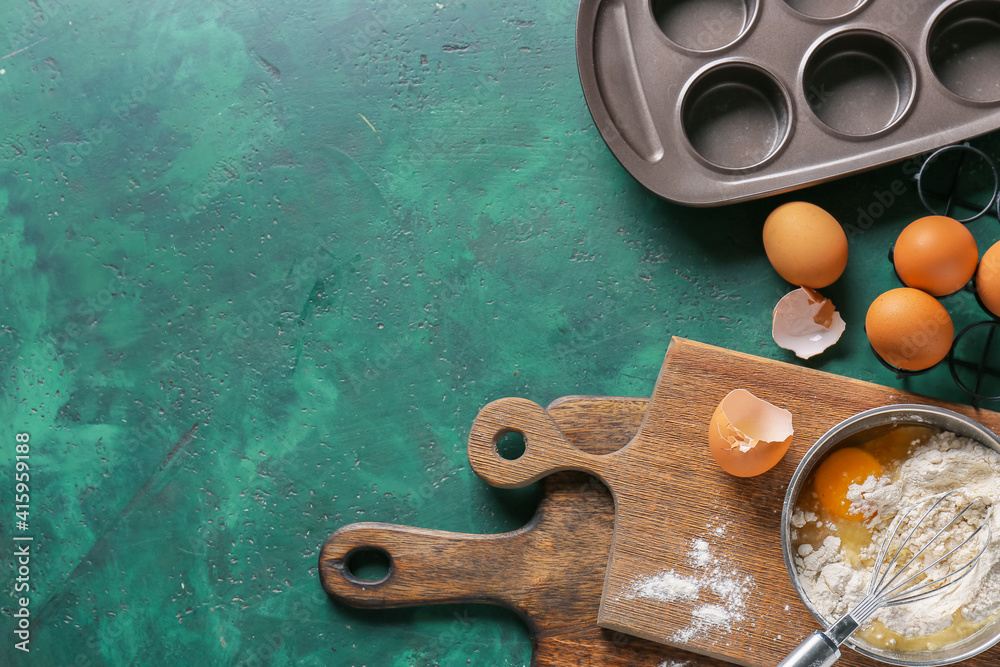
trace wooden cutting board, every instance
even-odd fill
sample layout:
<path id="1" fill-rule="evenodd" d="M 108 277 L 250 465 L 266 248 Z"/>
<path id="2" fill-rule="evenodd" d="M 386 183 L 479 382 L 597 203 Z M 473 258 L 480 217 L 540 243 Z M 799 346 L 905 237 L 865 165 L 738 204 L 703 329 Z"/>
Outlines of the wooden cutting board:
<path id="1" fill-rule="evenodd" d="M 731 664 L 597 627 L 597 615 L 615 518 L 613 501 L 605 486 L 589 475 L 569 472 L 556 474 L 543 481 L 543 495 L 535 515 L 527 525 L 512 532 L 493 535 L 473 535 L 378 523 L 357 523 L 343 527 L 330 536 L 320 552 L 320 576 L 325 590 L 335 598 L 355 607 L 384 608 L 433 604 L 479 602 L 505 606 L 519 613 L 533 634 L 533 666 L 545 667 L 576 665 L 619 667 L 646 665 L 718 666 Z M 566 397 L 549 407 L 549 414 L 575 446 L 593 453 L 605 453 L 625 445 L 638 430 L 649 399 Z M 391 554 L 393 565 L 390 576 L 379 584 L 363 583 L 347 575 L 344 562 L 351 550 L 379 548 Z"/>
<path id="2" fill-rule="evenodd" d="M 996 432 L 1000 427 L 1000 414 L 947 403 L 840 376 L 675 338 L 671 343 L 638 434 L 624 448 L 609 454 L 596 454 L 575 448 L 552 416 L 535 403 L 514 397 L 487 404 L 474 421 L 469 440 L 469 457 L 475 471 L 493 486 L 521 487 L 560 469 L 593 473 L 608 485 L 616 502 L 616 523 L 598 619 L 600 626 L 745 665 L 774 665 L 818 626 L 793 589 L 783 559 L 780 538 L 780 519 L 785 489 L 799 460 L 812 443 L 838 422 L 865 409 L 892 403 L 920 403 L 944 406 L 972 417 Z M 775 468 L 756 478 L 742 479 L 727 475 L 715 464 L 707 449 L 708 421 L 722 397 L 739 387 L 792 412 L 795 432 L 790 450 Z M 494 443 L 499 436 L 512 430 L 524 434 L 525 453 L 514 461 L 501 458 Z M 675 583 L 665 588 L 675 599 L 656 599 L 641 595 L 642 583 L 655 580 Z M 1000 665 L 1000 649 L 995 648 L 967 664 Z M 867 664 L 859 655 L 847 650 L 841 664 Z M 697 598 L 675 596 L 695 592 Z"/>

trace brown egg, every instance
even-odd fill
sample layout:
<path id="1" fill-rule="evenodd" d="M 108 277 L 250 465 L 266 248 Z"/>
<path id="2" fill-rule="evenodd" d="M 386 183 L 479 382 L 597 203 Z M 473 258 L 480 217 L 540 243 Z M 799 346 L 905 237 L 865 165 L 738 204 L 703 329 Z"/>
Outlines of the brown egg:
<path id="1" fill-rule="evenodd" d="M 974 275 L 979 257 L 975 239 L 966 227 L 955 219 L 944 216 L 934 215 L 921 218 L 911 223 L 900 233 L 893 250 L 893 259 L 896 271 L 902 281 L 908 286 L 923 290 L 935 296 L 944 296 L 962 289 Z"/>
<path id="2" fill-rule="evenodd" d="M 1000 241 L 985 252 L 979 264 L 975 278 L 975 287 L 980 300 L 985 308 L 994 315 L 1000 316 Z"/>
<path id="3" fill-rule="evenodd" d="M 820 207 L 804 202 L 790 202 L 776 208 L 768 217 L 763 228 L 763 242 L 768 259 L 775 269 L 784 279 L 797 286 L 821 289 L 831 284 L 839 278 L 846 267 L 848 256 L 848 244 L 846 235 L 836 219 Z"/>
<path id="4" fill-rule="evenodd" d="M 888 363 L 901 369 L 915 371 L 930 368 L 946 357 L 953 342 L 954 328 L 950 315 L 938 300 L 923 291 L 909 287 L 890 290 L 877 297 L 868 309 L 865 325 L 867 336 L 875 352 Z"/>

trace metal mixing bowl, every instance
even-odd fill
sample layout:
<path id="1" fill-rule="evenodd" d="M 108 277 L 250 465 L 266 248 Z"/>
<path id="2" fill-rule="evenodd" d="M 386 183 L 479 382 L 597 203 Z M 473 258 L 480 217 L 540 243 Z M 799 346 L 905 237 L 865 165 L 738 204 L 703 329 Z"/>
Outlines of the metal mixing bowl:
<path id="1" fill-rule="evenodd" d="M 995 434 L 974 420 L 947 409 L 922 405 L 899 404 L 880 407 L 857 414 L 836 425 L 820 438 L 805 454 L 791 478 L 786 494 L 782 513 L 781 536 L 785 561 L 793 585 L 805 605 L 824 629 L 838 619 L 824 617 L 812 604 L 801 587 L 794 563 L 791 542 L 791 517 L 796 503 L 812 471 L 828 452 L 843 444 L 862 441 L 893 425 L 922 425 L 934 427 L 968 437 L 1000 453 L 1000 438 Z M 911 667 L 936 667 L 955 663 L 980 653 L 1000 641 L 1000 617 L 962 641 L 934 651 L 909 652 L 890 651 L 872 646 L 860 639 L 850 638 L 845 644 L 861 654 L 890 664 Z"/>

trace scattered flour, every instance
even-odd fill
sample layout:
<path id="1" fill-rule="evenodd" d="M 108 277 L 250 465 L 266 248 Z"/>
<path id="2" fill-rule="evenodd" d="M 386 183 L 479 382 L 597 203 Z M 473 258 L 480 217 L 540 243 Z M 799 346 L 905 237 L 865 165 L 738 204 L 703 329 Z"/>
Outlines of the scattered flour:
<path id="1" fill-rule="evenodd" d="M 667 602 L 679 599 L 697 599 L 701 587 L 696 581 L 676 574 L 672 570 L 646 579 L 636 584 L 635 591 L 639 596 Z"/>
<path id="2" fill-rule="evenodd" d="M 962 487 L 967 489 L 965 502 L 979 495 L 990 505 L 1000 504 L 1000 454 L 971 440 L 946 432 L 937 434 L 916 449 L 900 468 L 897 479 L 869 477 L 864 483 L 851 486 L 847 496 L 854 507 L 871 518 L 867 524 L 873 534 L 872 545 L 862 550 L 859 558 L 851 558 L 846 554 L 838 537 L 828 535 L 817 549 L 807 544 L 799 546 L 796 563 L 806 594 L 818 611 L 832 621 L 845 613 L 865 595 L 871 573 L 863 559 L 871 560 L 888 531 L 889 523 L 898 510 L 928 496 Z M 881 610 L 876 615 L 887 627 L 907 637 L 919 637 L 936 633 L 950 627 L 955 610 L 960 610 L 966 620 L 979 624 L 1000 609 L 1000 540 L 993 540 L 973 572 L 955 590 L 927 600 Z M 798 512 L 792 519 L 792 526 L 799 529 L 818 518 L 814 515 Z M 949 528 L 954 535 L 948 547 L 955 546 L 974 524 Z M 925 541 L 943 525 L 922 526 L 914 538 Z M 994 535 L 1000 535 L 1000 511 L 991 514 L 990 524 Z M 963 548 L 971 554 L 979 545 L 970 543 Z M 979 519 L 986 514 L 987 508 L 980 508 Z M 956 495 L 955 506 L 963 500 Z"/>
<path id="3" fill-rule="evenodd" d="M 692 550 L 689 555 L 689 559 L 695 566 L 703 568 L 711 564 L 714 560 L 710 551 L 710 547 L 708 542 L 702 539 L 693 540 L 692 546 Z"/>
<path id="4" fill-rule="evenodd" d="M 693 616 L 706 626 L 710 627 L 717 626 L 724 626 L 730 624 L 736 614 L 719 605 L 705 605 L 693 611 Z"/>
<path id="5" fill-rule="evenodd" d="M 704 539 L 694 539 L 691 544 L 686 561 L 695 568 L 696 574 L 692 576 L 678 574 L 672 570 L 637 580 L 632 587 L 632 596 L 667 602 L 679 600 L 697 600 L 703 603 L 691 609 L 691 621 L 688 627 L 676 632 L 670 639 L 682 643 L 687 642 L 709 630 L 716 636 L 730 632 L 743 621 L 748 597 L 755 587 L 752 577 L 740 573 L 731 564 L 713 554 L 710 543 Z"/>

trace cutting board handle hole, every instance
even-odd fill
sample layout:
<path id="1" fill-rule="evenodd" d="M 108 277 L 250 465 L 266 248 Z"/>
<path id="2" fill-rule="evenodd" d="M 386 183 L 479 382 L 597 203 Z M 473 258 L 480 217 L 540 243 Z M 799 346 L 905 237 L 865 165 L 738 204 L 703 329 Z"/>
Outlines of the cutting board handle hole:
<path id="1" fill-rule="evenodd" d="M 343 574 L 351 583 L 369 585 L 385 582 L 393 572 L 393 562 L 389 553 L 382 548 L 371 546 L 361 546 L 353 549 L 344 557 L 344 565 Z"/>
<path id="2" fill-rule="evenodd" d="M 526 450 L 526 442 L 524 434 L 518 430 L 508 429 L 498 433 L 494 439 L 494 444 L 497 454 L 502 458 L 509 461 L 513 461 L 522 457 Z"/>

